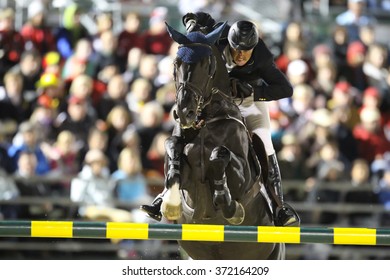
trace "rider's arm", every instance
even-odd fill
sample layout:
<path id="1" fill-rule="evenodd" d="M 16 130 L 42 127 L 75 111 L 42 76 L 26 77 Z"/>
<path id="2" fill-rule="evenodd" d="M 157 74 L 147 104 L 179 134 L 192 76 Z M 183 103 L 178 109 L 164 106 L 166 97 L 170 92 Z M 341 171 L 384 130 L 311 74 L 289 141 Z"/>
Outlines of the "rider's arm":
<path id="1" fill-rule="evenodd" d="M 254 90 L 254 101 L 264 101 L 279 100 L 279 99 L 291 97 L 293 93 L 293 88 L 292 86 L 286 77 L 276 66 L 273 61 L 272 63 L 268 65 L 262 75 L 262 82 L 252 83 L 251 84 Z"/>
<path id="2" fill-rule="evenodd" d="M 293 93 L 293 88 L 287 78 L 276 65 L 274 62 L 274 58 L 272 54 L 266 46 L 262 40 L 260 40 L 255 54 L 255 63 L 260 66 L 258 70 L 259 71 L 255 71 L 259 76 L 261 78 L 254 81 L 249 82 L 254 90 L 254 101 L 268 101 L 291 97 Z"/>

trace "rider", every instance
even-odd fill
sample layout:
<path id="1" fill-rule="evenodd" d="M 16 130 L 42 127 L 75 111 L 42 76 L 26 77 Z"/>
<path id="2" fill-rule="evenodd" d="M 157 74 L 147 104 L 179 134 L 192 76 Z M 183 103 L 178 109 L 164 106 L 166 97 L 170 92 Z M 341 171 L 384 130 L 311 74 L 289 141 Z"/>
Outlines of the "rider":
<path id="1" fill-rule="evenodd" d="M 227 26 L 217 44 L 223 55 L 232 85 L 232 91 L 236 96 L 235 100 L 245 120 L 249 130 L 263 141 L 268 158 L 268 181 L 265 185 L 272 202 L 274 212 L 275 224 L 279 226 L 297 225 L 300 221 L 296 212 L 288 205 L 284 203 L 279 166 L 271 138 L 270 127 L 270 118 L 266 101 L 276 100 L 292 96 L 293 90 L 291 85 L 283 73 L 275 65 L 272 54 L 260 38 L 256 26 L 250 21 L 237 21 L 231 27 Z M 182 18 L 188 32 L 195 31 L 207 33 L 214 29 L 217 25 L 210 15 L 200 12 L 195 14 L 189 13 Z M 154 218 L 161 218 L 160 209 L 162 199 L 159 195 L 150 205 L 145 205 L 141 208 Z"/>

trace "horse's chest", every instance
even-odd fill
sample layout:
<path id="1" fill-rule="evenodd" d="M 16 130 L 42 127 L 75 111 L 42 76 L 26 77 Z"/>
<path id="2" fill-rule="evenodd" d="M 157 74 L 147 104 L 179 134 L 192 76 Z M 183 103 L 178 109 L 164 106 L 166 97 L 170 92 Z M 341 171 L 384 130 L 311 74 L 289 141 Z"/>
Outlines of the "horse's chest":
<path id="1" fill-rule="evenodd" d="M 208 159 L 210 156 L 213 149 L 217 146 L 221 145 L 225 139 L 223 135 L 222 131 L 220 131 L 220 127 L 214 127 L 210 128 L 203 128 L 195 138 L 189 143 L 185 146 L 184 150 L 184 154 L 187 158 L 189 163 L 200 166 L 202 164 L 207 164 Z"/>

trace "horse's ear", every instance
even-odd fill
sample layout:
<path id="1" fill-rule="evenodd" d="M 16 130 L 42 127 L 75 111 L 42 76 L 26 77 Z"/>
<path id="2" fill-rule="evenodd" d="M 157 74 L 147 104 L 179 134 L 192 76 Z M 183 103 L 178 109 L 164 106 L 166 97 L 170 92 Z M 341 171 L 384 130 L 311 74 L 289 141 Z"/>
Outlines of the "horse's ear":
<path id="1" fill-rule="evenodd" d="M 180 44 L 185 44 L 190 42 L 190 40 L 188 40 L 186 36 L 176 30 L 172 27 L 166 22 L 165 22 L 167 29 L 168 32 L 172 39 L 176 42 Z"/>
<path id="2" fill-rule="evenodd" d="M 220 37 L 222 33 L 222 32 L 227 24 L 227 21 L 226 21 L 221 24 L 214 30 L 205 36 L 210 44 L 211 45 L 213 45 Z"/>

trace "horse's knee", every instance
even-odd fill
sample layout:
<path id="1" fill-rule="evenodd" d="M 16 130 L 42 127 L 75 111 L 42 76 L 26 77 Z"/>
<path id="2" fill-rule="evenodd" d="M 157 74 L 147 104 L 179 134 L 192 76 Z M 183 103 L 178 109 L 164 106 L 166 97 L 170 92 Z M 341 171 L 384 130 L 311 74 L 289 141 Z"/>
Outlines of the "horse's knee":
<path id="1" fill-rule="evenodd" d="M 181 155 L 184 145 L 182 137 L 176 136 L 171 136 L 167 138 L 165 142 L 165 149 L 169 158 L 171 159 L 175 159 L 179 157 Z"/>
<path id="2" fill-rule="evenodd" d="M 210 160 L 211 166 L 214 170 L 215 171 L 219 171 L 217 170 L 224 172 L 224 171 L 228 164 L 231 160 L 231 153 L 229 149 L 228 149 L 224 146 L 221 146 L 214 148 L 210 156 L 209 160 Z"/>

